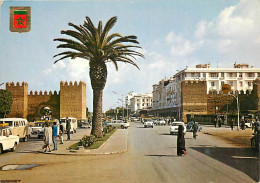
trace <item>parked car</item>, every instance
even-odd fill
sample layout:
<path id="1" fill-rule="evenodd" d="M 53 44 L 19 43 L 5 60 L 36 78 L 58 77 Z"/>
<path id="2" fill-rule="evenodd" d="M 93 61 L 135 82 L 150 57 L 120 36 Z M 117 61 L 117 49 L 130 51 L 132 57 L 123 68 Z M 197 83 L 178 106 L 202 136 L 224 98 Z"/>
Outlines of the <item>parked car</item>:
<path id="1" fill-rule="evenodd" d="M 33 126 L 29 128 L 31 128 L 31 135 L 32 137 L 36 135 L 38 139 L 43 138 L 44 134 L 44 125 L 48 122 L 50 127 L 51 125 L 52 127 L 53 123 L 57 123 L 56 124 L 59 132 L 60 126 L 60 124 L 58 119 L 55 119 L 51 120 L 39 120 L 35 121 Z"/>
<path id="2" fill-rule="evenodd" d="M 108 122 L 110 121 L 106 122 L 103 123 L 106 125 L 108 125 L 113 126 L 117 128 L 119 127 L 123 129 L 127 129 L 130 125 L 127 121 L 119 120 L 111 120 L 113 121 Z"/>
<path id="3" fill-rule="evenodd" d="M 193 127 L 194 123 L 192 120 L 191 122 L 189 122 L 187 123 L 187 127 L 186 128 L 187 132 L 192 132 L 193 131 Z M 194 122 L 197 123 L 198 124 L 198 131 L 201 131 L 202 129 L 202 128 L 198 123 L 199 122 Z"/>
<path id="4" fill-rule="evenodd" d="M 1 155 L 4 150 L 8 150 L 10 149 L 11 151 L 15 151 L 16 147 L 19 143 L 19 137 L 16 135 L 12 135 L 12 131 L 10 127 L 8 127 L 8 124 L 0 124 L 0 153 Z"/>
<path id="5" fill-rule="evenodd" d="M 29 125 L 27 120 L 22 118 L 3 118 L 1 119 L 0 120 L 0 124 L 8 124 L 9 128 L 10 127 L 12 135 L 18 136 L 21 140 L 22 139 L 25 143 L 30 135 Z"/>
<path id="6" fill-rule="evenodd" d="M 184 122 L 173 122 L 170 127 L 170 134 L 177 134 L 178 133 L 178 129 L 179 125 L 182 125 L 184 128 L 184 133 L 186 133 L 186 128 Z"/>
<path id="7" fill-rule="evenodd" d="M 145 121 L 144 124 L 144 128 L 150 127 L 153 128 L 154 124 L 155 123 L 151 120 L 147 120 L 149 121 Z"/>
<path id="8" fill-rule="evenodd" d="M 87 121 L 89 120 L 85 119 L 81 119 L 79 120 L 78 121 L 78 126 L 81 128 L 91 128 L 91 123 Z"/>

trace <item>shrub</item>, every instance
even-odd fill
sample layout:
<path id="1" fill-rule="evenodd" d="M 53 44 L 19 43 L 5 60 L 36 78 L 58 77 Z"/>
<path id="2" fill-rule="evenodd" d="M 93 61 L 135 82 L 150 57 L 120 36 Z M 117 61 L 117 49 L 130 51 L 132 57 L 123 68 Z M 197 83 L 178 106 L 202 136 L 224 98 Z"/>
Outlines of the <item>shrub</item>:
<path id="1" fill-rule="evenodd" d="M 91 135 L 89 136 L 85 136 L 80 140 L 79 145 L 81 146 L 88 147 L 92 145 L 96 140 L 95 136 Z"/>
<path id="2" fill-rule="evenodd" d="M 115 130 L 115 127 L 108 125 L 104 127 L 103 130 L 103 135 L 106 135 L 104 134 L 111 132 L 114 128 Z"/>

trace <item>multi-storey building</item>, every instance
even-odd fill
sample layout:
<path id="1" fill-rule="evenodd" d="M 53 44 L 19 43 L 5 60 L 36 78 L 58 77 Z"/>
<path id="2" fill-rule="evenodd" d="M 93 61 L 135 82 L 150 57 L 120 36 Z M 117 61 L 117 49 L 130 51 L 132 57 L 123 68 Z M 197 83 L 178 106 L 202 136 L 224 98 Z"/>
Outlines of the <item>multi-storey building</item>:
<path id="1" fill-rule="evenodd" d="M 130 100 L 130 104 L 131 114 L 137 114 L 139 111 L 148 109 L 152 108 L 152 105 L 153 97 L 152 93 L 148 93 L 144 94 L 137 94 L 133 96 L 132 97 Z"/>
<path id="2" fill-rule="evenodd" d="M 79 83 L 75 82 L 74 83 L 70 82 L 66 82 L 60 81 L 60 92 L 53 91 L 55 92 L 48 91 L 50 92 L 45 91 L 45 92 L 40 91 L 40 92 L 35 91 L 35 92 L 30 91 L 28 95 L 28 84 L 25 82 L 21 83 L 17 82 L 16 85 L 12 82 L 10 83 L 6 83 L 6 89 L 12 93 L 13 99 L 13 103 L 11 112 L 7 117 L 19 117 L 26 118 L 31 121 L 38 118 L 42 117 L 43 108 L 48 107 L 51 109 L 53 118 L 60 118 L 68 116 L 70 117 L 74 117 L 78 119 L 86 119 L 86 84 L 80 81 Z"/>
<path id="3" fill-rule="evenodd" d="M 235 63 L 233 68 L 211 68 L 209 64 L 201 64 L 196 66 L 196 68 L 191 68 L 187 67 L 177 73 L 169 79 L 162 80 L 157 84 L 153 85 L 153 94 L 154 98 L 153 105 L 153 112 L 155 115 L 172 116 L 172 115 L 178 118 L 185 118 L 186 114 L 209 114 L 216 113 L 216 108 L 218 109 L 225 104 L 223 98 L 225 98 L 226 103 L 233 100 L 232 96 L 223 96 L 221 91 L 224 84 L 229 84 L 231 87 L 231 94 L 236 92 L 240 94 L 251 93 L 254 88 L 256 80 L 260 78 L 260 68 L 249 67 L 249 64 L 237 64 Z M 219 100 L 218 104 L 215 103 Z"/>

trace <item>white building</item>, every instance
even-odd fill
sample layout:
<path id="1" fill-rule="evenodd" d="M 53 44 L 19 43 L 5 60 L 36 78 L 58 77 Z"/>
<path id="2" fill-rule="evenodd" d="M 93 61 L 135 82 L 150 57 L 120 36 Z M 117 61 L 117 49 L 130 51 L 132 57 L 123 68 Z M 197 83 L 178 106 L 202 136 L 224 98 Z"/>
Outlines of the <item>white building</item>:
<path id="1" fill-rule="evenodd" d="M 220 92 L 223 84 L 227 84 L 231 85 L 232 92 L 237 91 L 246 93 L 246 91 L 252 91 L 253 87 L 253 83 L 255 80 L 260 78 L 260 68 L 249 67 L 249 64 L 237 64 L 235 63 L 233 68 L 211 68 L 209 64 L 204 64 L 196 65 L 196 68 L 191 68 L 187 67 L 177 73 L 169 79 L 165 79 L 161 80 L 158 84 L 153 85 L 153 111 L 155 111 L 156 115 L 161 114 L 167 115 L 168 110 L 168 114 L 174 112 L 172 113 L 178 114 L 180 113 L 182 92 L 181 89 L 181 82 L 185 80 L 197 80 L 206 81 L 207 89 L 207 94 L 209 94 L 209 91 L 215 90 L 218 94 Z"/>
<path id="2" fill-rule="evenodd" d="M 219 93 L 220 92 L 223 84 L 228 84 L 231 86 L 231 90 L 234 91 L 239 91 L 240 94 L 242 90 L 245 93 L 247 90 L 250 91 L 253 89 L 253 81 L 260 77 L 260 68 L 249 67 L 249 65 L 247 64 L 238 64 L 234 63 L 234 68 L 211 68 L 209 64 L 201 64 L 196 66 L 196 68 L 188 68 L 188 67 L 179 72 L 174 75 L 174 78 L 176 78 L 177 83 L 180 87 L 180 82 L 184 80 L 205 80 L 207 84 L 207 92 L 208 94 L 210 90 L 214 90 Z"/>
<path id="3" fill-rule="evenodd" d="M 152 93 L 148 93 L 144 94 L 137 94 L 133 96 L 130 100 L 130 105 L 131 113 L 132 113 L 136 114 L 139 110 L 143 110 L 152 108 L 152 105 L 153 97 Z"/>

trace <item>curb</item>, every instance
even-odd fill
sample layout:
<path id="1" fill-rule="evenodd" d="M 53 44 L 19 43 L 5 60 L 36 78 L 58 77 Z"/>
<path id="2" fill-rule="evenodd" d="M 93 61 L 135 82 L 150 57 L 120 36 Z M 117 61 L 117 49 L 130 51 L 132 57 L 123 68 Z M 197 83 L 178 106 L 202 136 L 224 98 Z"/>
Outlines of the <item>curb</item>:
<path id="1" fill-rule="evenodd" d="M 55 155 L 61 155 L 78 156 L 83 156 L 100 155 L 104 155 L 121 154 L 127 152 L 128 142 L 127 144 L 128 140 L 129 128 L 126 130 L 128 130 L 126 136 L 126 140 L 124 150 L 120 151 L 107 152 L 103 153 L 91 153 L 90 154 L 91 150 L 83 150 L 84 151 L 82 153 L 79 151 L 82 151 L 82 150 L 77 150 L 76 150 L 72 152 L 70 151 L 66 153 L 44 153 L 42 154 Z M 104 145 L 108 143 L 111 138 L 112 137 L 117 133 L 119 132 L 117 130 L 97 149 L 94 149 L 91 151 L 95 150 L 96 150 L 96 151 L 101 149 Z"/>

